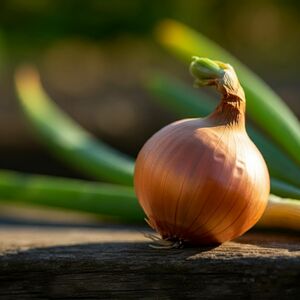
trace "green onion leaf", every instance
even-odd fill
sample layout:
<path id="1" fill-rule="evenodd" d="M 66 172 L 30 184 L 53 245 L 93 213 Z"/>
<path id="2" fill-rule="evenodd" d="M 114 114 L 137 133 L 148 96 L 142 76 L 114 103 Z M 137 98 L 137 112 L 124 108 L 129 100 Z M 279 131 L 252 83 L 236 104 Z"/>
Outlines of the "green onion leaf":
<path id="1" fill-rule="evenodd" d="M 18 203 L 23 203 L 29 205 L 35 205 L 47 207 L 54 207 L 68 209 L 100 215 L 117 218 L 122 221 L 131 222 L 140 222 L 144 220 L 144 215 L 140 207 L 136 198 L 132 187 L 100 183 L 74 179 L 68 179 L 55 177 L 36 175 L 27 175 L 15 172 L 0 170 L 0 201 L 11 204 Z"/>
<path id="2" fill-rule="evenodd" d="M 19 102 L 28 120 L 42 141 L 59 157 L 86 174 L 92 176 L 96 179 L 103 179 L 112 182 L 128 185 L 132 185 L 134 164 L 133 160 L 102 142 L 97 140 L 72 120 L 58 108 L 56 104 L 51 100 L 42 88 L 37 71 L 31 67 L 26 67 L 18 71 L 16 75 L 16 85 L 19 98 Z"/>

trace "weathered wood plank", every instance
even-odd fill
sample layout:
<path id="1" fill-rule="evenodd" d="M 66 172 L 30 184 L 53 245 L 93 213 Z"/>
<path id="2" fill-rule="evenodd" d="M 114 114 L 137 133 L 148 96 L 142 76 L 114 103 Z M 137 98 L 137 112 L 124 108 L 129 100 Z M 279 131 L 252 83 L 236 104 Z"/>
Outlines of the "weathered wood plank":
<path id="1" fill-rule="evenodd" d="M 221 299 L 232 296 L 249 299 L 296 299 L 300 294 L 300 237 L 296 235 L 261 233 L 249 233 L 238 239 L 215 248 L 188 248 L 173 250 L 153 250 L 148 245 L 149 241 L 143 236 L 144 228 L 106 228 L 92 229 L 44 228 L 1 226 L 0 231 L 0 299 L 43 299 L 47 298 L 68 299 L 141 299 Z"/>

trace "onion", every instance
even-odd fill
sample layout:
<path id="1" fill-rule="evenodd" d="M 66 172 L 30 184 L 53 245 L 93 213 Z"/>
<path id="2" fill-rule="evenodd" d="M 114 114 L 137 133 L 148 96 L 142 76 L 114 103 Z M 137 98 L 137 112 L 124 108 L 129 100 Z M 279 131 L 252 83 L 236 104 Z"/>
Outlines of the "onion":
<path id="1" fill-rule="evenodd" d="M 266 207 L 270 190 L 270 180 L 268 170 L 262 155 L 248 136 L 245 127 L 245 95 L 233 68 L 228 64 L 203 58 L 194 57 L 190 67 L 191 74 L 196 78 L 195 82 L 196 86 L 215 86 L 222 96 L 220 103 L 212 114 L 205 118 L 184 119 L 173 123 L 163 128 L 151 137 L 142 148 L 137 158 L 134 177 L 135 192 L 148 220 L 149 225 L 160 234 L 163 242 L 168 241 L 173 245 L 180 245 L 184 243 L 199 244 L 205 245 L 222 243 L 240 236 L 254 225 L 262 215 Z"/>

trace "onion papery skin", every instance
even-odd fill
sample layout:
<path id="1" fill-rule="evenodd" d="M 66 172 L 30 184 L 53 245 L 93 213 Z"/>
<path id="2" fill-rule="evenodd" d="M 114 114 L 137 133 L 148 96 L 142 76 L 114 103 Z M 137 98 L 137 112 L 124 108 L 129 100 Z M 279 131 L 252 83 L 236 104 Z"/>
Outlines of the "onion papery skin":
<path id="1" fill-rule="evenodd" d="M 246 133 L 224 127 L 209 127 L 203 119 L 187 119 L 169 125 L 159 131 L 144 145 L 137 158 L 135 170 L 135 190 L 140 203 L 152 227 L 165 239 L 186 241 L 196 244 L 216 244 L 225 242 L 241 235 L 255 224 L 264 212 L 267 203 L 270 187 L 268 171 L 265 163 L 261 155 Z"/>
<path id="2" fill-rule="evenodd" d="M 241 109 L 241 118 L 235 118 L 236 122 L 232 122 L 232 109 L 222 101 L 220 105 L 213 114 L 203 119 L 187 119 L 175 122 L 163 128 L 151 137 L 142 148 L 136 160 L 134 182 L 136 195 L 148 219 L 149 225 L 160 234 L 163 239 L 174 241 L 181 241 L 193 244 L 207 245 L 218 244 L 231 240 L 241 235 L 252 227 L 262 215 L 266 207 L 270 190 L 270 181 L 267 166 L 262 156 L 245 131 L 243 109 Z"/>

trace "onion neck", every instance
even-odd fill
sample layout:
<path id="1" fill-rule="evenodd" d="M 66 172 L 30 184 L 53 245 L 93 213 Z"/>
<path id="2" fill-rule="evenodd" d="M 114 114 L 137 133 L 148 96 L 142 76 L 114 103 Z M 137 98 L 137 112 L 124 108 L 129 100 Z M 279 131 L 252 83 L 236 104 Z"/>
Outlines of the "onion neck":
<path id="1" fill-rule="evenodd" d="M 246 104 L 245 95 L 234 70 L 230 65 L 218 61 L 214 61 L 204 58 L 193 57 L 193 60 L 190 67 L 191 74 L 195 77 L 195 84 L 197 87 L 202 86 L 215 86 L 217 90 L 222 96 L 220 103 L 212 114 L 208 116 L 208 119 L 216 125 L 227 125 L 231 127 L 235 127 L 245 129 L 245 110 Z"/>

